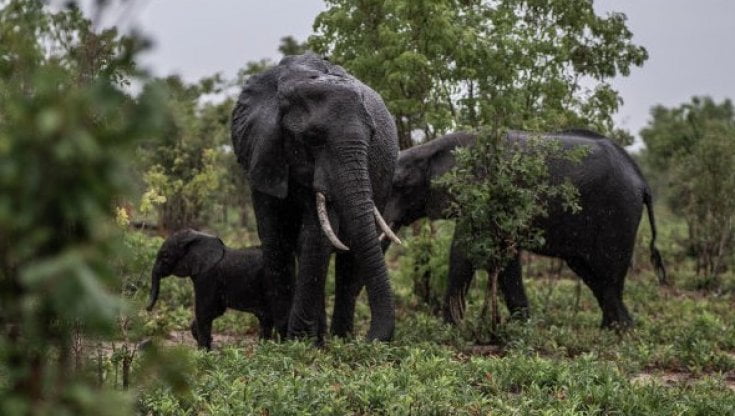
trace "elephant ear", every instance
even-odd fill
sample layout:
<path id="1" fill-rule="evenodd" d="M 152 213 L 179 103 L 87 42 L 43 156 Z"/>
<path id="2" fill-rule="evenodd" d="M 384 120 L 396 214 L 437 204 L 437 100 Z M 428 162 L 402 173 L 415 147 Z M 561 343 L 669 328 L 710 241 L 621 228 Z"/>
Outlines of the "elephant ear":
<path id="1" fill-rule="evenodd" d="M 438 178 L 450 170 L 455 164 L 455 158 L 452 152 L 454 148 L 447 150 L 443 149 L 435 153 L 429 160 L 428 172 L 428 176 L 430 179 L 434 179 Z"/>
<path id="2" fill-rule="evenodd" d="M 285 198 L 288 192 L 288 166 L 285 159 L 283 139 L 281 131 L 279 103 L 277 95 L 278 81 L 282 68 L 278 66 L 250 78 L 244 87 L 233 110 L 231 136 L 235 153 L 238 161 L 246 171 L 251 187 L 259 191 L 281 199 Z"/>
<path id="3" fill-rule="evenodd" d="M 179 251 L 181 255 L 174 268 L 173 273 L 178 276 L 194 276 L 206 272 L 215 266 L 223 257 L 225 253 L 225 245 L 218 237 L 192 230 L 185 232 L 180 241 L 181 247 Z"/>

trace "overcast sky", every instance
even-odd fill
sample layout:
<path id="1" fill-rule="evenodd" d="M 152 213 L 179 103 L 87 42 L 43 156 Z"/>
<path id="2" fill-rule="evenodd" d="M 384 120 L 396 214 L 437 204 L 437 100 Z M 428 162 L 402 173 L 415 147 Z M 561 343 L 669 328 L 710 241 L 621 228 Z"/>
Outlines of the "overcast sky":
<path id="1" fill-rule="evenodd" d="M 624 99 L 624 104 L 615 118 L 621 127 L 628 128 L 635 136 L 647 122 L 650 107 L 656 104 L 677 105 L 696 95 L 710 95 L 719 100 L 727 97 L 735 98 L 735 0 L 595 0 L 597 12 L 621 11 L 627 15 L 629 27 L 634 34 L 634 42 L 647 48 L 650 57 L 642 68 L 634 68 L 629 77 L 614 79 L 613 84 Z M 154 48 L 144 56 L 143 63 L 159 76 L 177 72 L 190 82 L 220 71 L 230 77 L 248 61 L 265 57 L 278 58 L 277 45 L 282 36 L 291 35 L 300 40 L 306 39 L 311 32 L 313 19 L 325 6 L 321 0 L 159 0 L 131 0 L 137 5 L 126 19 L 154 40 Z"/>

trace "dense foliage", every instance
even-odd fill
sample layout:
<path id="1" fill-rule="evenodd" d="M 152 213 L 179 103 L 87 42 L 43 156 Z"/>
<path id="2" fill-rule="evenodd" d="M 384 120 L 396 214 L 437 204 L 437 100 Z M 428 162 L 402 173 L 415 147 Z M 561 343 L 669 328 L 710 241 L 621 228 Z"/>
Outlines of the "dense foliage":
<path id="1" fill-rule="evenodd" d="M 165 91 L 166 103 L 164 110 L 166 117 L 166 126 L 161 140 L 151 140 L 140 146 L 138 153 L 138 169 L 143 171 L 144 192 L 139 205 L 141 213 L 156 222 L 155 227 L 165 232 L 170 232 L 189 227 L 196 228 L 211 228 L 219 232 L 227 232 L 232 225 L 254 232 L 250 203 L 248 184 L 231 148 L 230 131 L 230 114 L 234 105 L 232 91 L 241 86 L 249 77 L 266 69 L 276 63 L 268 59 L 247 62 L 235 80 L 226 80 L 219 73 L 189 85 L 177 76 L 171 76 L 151 82 L 147 88 L 155 88 Z M 277 50 L 284 55 L 303 53 L 307 47 L 290 36 L 284 36 Z M 251 240 L 246 236 L 243 241 Z"/>
<path id="2" fill-rule="evenodd" d="M 144 178 L 147 188 L 141 206 L 145 212 L 156 206 L 161 228 L 172 232 L 187 227 L 200 227 L 213 222 L 213 215 L 220 213 L 227 202 L 226 197 L 234 193 L 226 186 L 235 181 L 229 178 L 240 173 L 237 169 L 224 169 L 233 167 L 230 161 L 235 159 L 226 146 L 229 142 L 229 131 L 227 127 L 232 100 L 226 100 L 218 104 L 209 103 L 199 104 L 203 95 L 220 92 L 222 83 L 217 77 L 205 79 L 194 85 L 186 85 L 177 77 L 169 77 L 150 84 L 147 88 L 158 88 L 166 92 L 166 106 L 167 124 L 161 140 L 151 142 L 141 148 L 139 154 L 145 170 Z"/>
<path id="3" fill-rule="evenodd" d="M 502 267 L 518 253 L 519 247 L 537 249 L 543 245 L 544 237 L 541 230 L 532 227 L 532 222 L 547 215 L 550 202 L 557 200 L 567 209 L 574 213 L 582 209 L 577 200 L 578 191 L 568 180 L 552 184 L 549 170 L 550 162 L 564 160 L 577 163 L 586 154 L 587 148 L 564 149 L 559 141 L 532 136 L 525 142 L 505 140 L 506 135 L 498 132 L 487 131 L 479 135 L 475 147 L 458 149 L 455 153 L 457 167 L 438 180 L 436 184 L 446 188 L 452 198 L 448 211 L 458 218 L 460 243 L 469 259 L 478 267 Z"/>
<path id="4" fill-rule="evenodd" d="M 89 21 L 73 6 L 56 13 L 49 13 L 38 1 L 20 0 L 10 2 L 0 9 L 0 37 L 2 41 L 0 64 L 0 254 L 0 380 L 0 412 L 4 414 L 118 414 L 126 408 L 117 404 L 123 397 L 106 390 L 95 391 L 85 379 L 72 355 L 73 344 L 79 337 L 110 336 L 123 305 L 115 292 L 117 278 L 109 263 L 119 250 L 119 232 L 113 222 L 113 206 L 130 186 L 124 160 L 137 140 L 157 135 L 163 122 L 159 114 L 160 96 L 154 88 L 133 99 L 122 88 L 134 74 L 134 57 L 140 46 L 135 39 L 118 35 L 115 29 L 93 32 Z"/>
<path id="5" fill-rule="evenodd" d="M 684 415 L 731 414 L 735 409 L 735 372 L 733 325 L 732 295 L 704 298 L 684 288 L 662 293 L 651 270 L 631 278 L 626 289 L 638 328 L 624 335 L 599 330 L 599 310 L 590 291 L 585 288 L 578 303 L 572 275 L 566 270 L 559 280 L 533 279 L 526 281 L 534 316 L 530 324 L 507 323 L 502 332 L 503 347 L 475 346 L 462 331 L 450 327 L 412 302 L 411 280 L 402 277 L 405 270 L 393 270 L 398 306 L 397 339 L 389 344 L 331 340 L 324 349 L 315 349 L 306 342 L 257 343 L 250 337 L 221 335 L 215 351 L 207 353 L 190 350 L 187 360 L 194 370 L 186 376 L 192 387 L 191 396 L 178 396 L 162 382 L 143 393 L 140 403 L 142 411 L 165 415 L 203 414 L 454 414 L 459 415 L 496 414 L 680 414 Z M 220 326 L 219 333 L 231 335 L 254 331 L 255 326 L 228 319 L 227 326 Z M 474 289 L 469 294 L 470 315 L 476 315 L 482 303 L 482 292 Z M 370 313 L 366 305 L 360 302 L 357 323 L 364 331 Z M 675 275 L 675 286 L 690 287 L 694 282 L 691 275 Z M 194 345 L 187 334 L 183 340 L 173 342 Z M 178 300 L 170 297 L 161 300 L 175 304 Z M 726 281 L 731 289 L 735 283 L 731 276 Z"/>

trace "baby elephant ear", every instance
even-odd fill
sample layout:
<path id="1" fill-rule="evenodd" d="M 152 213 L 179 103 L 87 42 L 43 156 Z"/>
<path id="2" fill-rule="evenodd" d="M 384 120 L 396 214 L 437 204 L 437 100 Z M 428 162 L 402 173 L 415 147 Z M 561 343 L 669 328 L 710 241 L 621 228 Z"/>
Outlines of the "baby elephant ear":
<path id="1" fill-rule="evenodd" d="M 183 247 L 182 254 L 174 269 L 174 274 L 180 276 L 192 276 L 200 274 L 209 270 L 215 266 L 222 258 L 225 252 L 225 245 L 218 237 L 195 231 L 190 231 L 182 241 Z"/>

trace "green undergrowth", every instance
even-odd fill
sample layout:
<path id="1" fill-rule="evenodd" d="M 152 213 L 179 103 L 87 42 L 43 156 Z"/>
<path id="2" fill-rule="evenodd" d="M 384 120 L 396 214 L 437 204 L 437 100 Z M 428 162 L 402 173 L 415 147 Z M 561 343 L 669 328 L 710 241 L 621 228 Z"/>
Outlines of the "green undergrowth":
<path id="1" fill-rule="evenodd" d="M 153 388 L 141 399 L 141 406 L 155 414 L 485 414 L 490 411 L 505 414 L 573 414 L 577 412 L 592 414 L 731 414 L 735 409 L 735 397 L 717 376 L 707 377 L 685 385 L 668 387 L 635 383 L 614 363 L 586 354 L 573 359 L 557 359 L 514 351 L 502 357 L 466 356 L 446 347 L 432 343 L 402 344 L 377 344 L 332 342 L 326 349 L 318 350 L 305 343 L 263 343 L 251 349 L 227 348 L 211 353 L 191 352 L 193 371 L 190 377 L 194 385 L 191 394 L 177 397 L 163 387 Z"/>
<path id="2" fill-rule="evenodd" d="M 390 343 L 367 343 L 361 340 L 332 339 L 320 350 L 305 342 L 252 342 L 236 345 L 224 343 L 208 353 L 187 346 L 189 392 L 176 394 L 163 384 L 145 389 L 138 401 L 142 414 L 338 414 L 687 414 L 698 415 L 735 414 L 735 311 L 732 292 L 708 293 L 658 287 L 651 271 L 631 276 L 626 289 L 626 302 L 636 320 L 636 328 L 623 334 L 599 329 L 601 314 L 588 288 L 582 285 L 578 302 L 576 279 L 566 271 L 559 277 L 525 279 L 534 317 L 527 323 L 505 321 L 501 346 L 476 346 L 470 324 L 454 329 L 426 311 L 401 286 L 409 282 L 395 281 L 398 295 L 398 319 L 395 340 Z M 229 333 L 253 334 L 258 323 L 242 319 L 245 315 L 228 313 L 214 329 Z M 470 294 L 467 321 L 480 312 L 483 277 L 479 276 Z M 357 333 L 364 334 L 370 316 L 362 294 L 357 313 Z M 161 312 L 180 319 L 172 327 L 189 322 L 184 307 Z M 685 278 L 674 275 L 675 285 L 686 287 Z"/>
<path id="3" fill-rule="evenodd" d="M 173 389 L 165 376 L 139 384 L 148 354 L 140 350 L 133 361 L 133 383 L 139 414 L 174 415 L 268 414 L 273 415 L 413 414 L 417 415 L 476 414 L 571 414 L 632 415 L 636 414 L 735 415 L 735 272 L 723 273 L 714 289 L 704 290 L 687 257 L 677 258 L 680 247 L 662 245 L 673 286 L 660 287 L 648 263 L 648 228 L 643 224 L 632 270 L 627 277 L 624 300 L 635 320 L 635 328 L 623 333 L 599 329 L 601 313 L 590 290 L 567 268 L 549 259 L 532 256 L 524 257 L 524 279 L 532 310 L 529 322 L 510 321 L 504 308 L 499 345 L 477 345 L 473 331 L 481 306 L 487 274 L 479 273 L 469 294 L 465 323 L 457 328 L 443 323 L 433 306 L 423 305 L 415 294 L 411 239 L 404 238 L 408 246 L 392 248 L 387 257 L 396 300 L 397 328 L 391 343 L 366 343 L 361 336 L 367 332 L 370 315 L 364 290 L 357 301 L 355 340 L 328 339 L 325 348 L 318 349 L 306 342 L 257 342 L 257 320 L 250 314 L 230 311 L 214 322 L 215 346 L 212 352 L 197 351 L 187 329 L 192 318 L 193 296 L 191 280 L 171 277 L 162 281 L 160 299 L 153 313 L 143 310 L 149 289 L 150 265 L 161 240 L 130 233 L 128 244 L 135 255 L 129 263 L 119 265 L 125 283 L 123 288 L 140 323 L 139 339 L 152 338 L 157 359 L 173 361 L 186 377 Z M 451 234 L 451 227 L 436 226 L 434 240 L 442 253 Z M 668 241 L 677 241 L 678 230 L 665 222 L 659 233 Z M 431 259 L 438 276 L 447 272 L 439 253 Z M 331 269 L 327 287 L 329 313 L 333 301 L 334 281 Z"/>

